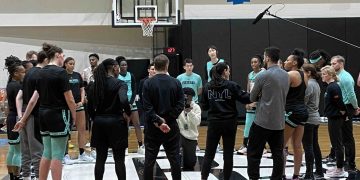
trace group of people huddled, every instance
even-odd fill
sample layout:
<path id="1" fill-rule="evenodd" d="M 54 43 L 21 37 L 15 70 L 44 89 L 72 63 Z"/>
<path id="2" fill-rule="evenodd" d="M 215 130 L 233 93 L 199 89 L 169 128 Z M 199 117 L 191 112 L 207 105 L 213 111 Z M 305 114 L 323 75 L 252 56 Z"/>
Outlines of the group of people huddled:
<path id="1" fill-rule="evenodd" d="M 98 64 L 100 57 L 96 54 L 89 54 L 90 66 L 80 73 L 74 71 L 75 59 L 71 57 L 65 58 L 62 48 L 44 42 L 41 52 L 30 51 L 25 62 L 14 56 L 7 57 L 4 61 L 10 75 L 6 89 L 9 109 L 7 120 L 8 137 L 10 146 L 7 157 L 8 172 L 11 180 L 19 179 L 20 169 L 24 180 L 31 180 L 31 165 L 34 170 L 36 179 L 46 180 L 51 169 L 52 180 L 62 179 L 62 163 L 71 164 L 71 159 L 67 152 L 69 135 L 72 126 L 76 126 L 78 133 L 79 160 L 86 161 L 96 160 L 94 172 L 96 180 L 103 179 L 109 148 L 111 148 L 115 164 L 115 171 L 118 179 L 126 179 L 125 157 L 128 146 L 129 122 L 134 126 L 138 143 L 138 153 L 145 154 L 143 179 L 153 179 L 153 170 L 161 145 L 170 163 L 172 179 L 177 180 L 181 179 L 181 171 L 193 171 L 197 160 L 196 152 L 202 111 L 207 111 L 207 134 L 205 154 L 201 169 L 201 179 L 207 179 L 221 139 L 222 139 L 224 167 L 222 175 L 224 180 L 229 180 L 232 173 L 238 115 L 237 100 L 246 106 L 246 114 L 243 145 L 236 154 L 247 155 L 249 179 L 260 179 L 259 169 L 262 156 L 266 151 L 265 144 L 269 145 L 273 161 L 273 172 L 270 179 L 286 179 L 285 173 L 287 150 L 287 144 L 291 141 L 294 157 L 294 171 L 292 179 L 299 179 L 303 148 L 305 153 L 306 171 L 303 179 L 312 179 L 324 177 L 321 152 L 318 141 L 318 131 L 320 123 L 319 105 L 321 96 L 324 96 L 324 115 L 328 120 L 328 128 L 332 151 L 327 160 L 336 160 L 336 167 L 325 172 L 330 177 L 343 177 L 345 171 L 356 171 L 355 158 L 355 143 L 352 130 L 352 118 L 360 112 L 354 90 L 355 83 L 351 75 L 344 70 L 345 60 L 342 56 L 330 57 L 324 50 L 315 50 L 306 60 L 304 51 L 296 48 L 283 63 L 280 59 L 280 50 L 275 47 L 266 48 L 263 55 L 255 55 L 250 60 L 253 71 L 248 74 L 246 90 L 242 89 L 239 84 L 230 80 L 230 67 L 225 60 L 218 58 L 218 49 L 212 45 L 207 48 L 209 60 L 205 65 L 206 74 L 204 78 L 207 81 L 203 88 L 201 76 L 193 72 L 194 67 L 192 59 L 186 58 L 183 63 L 184 73 L 175 78 L 171 77 L 168 72 L 169 60 L 165 54 L 157 55 L 148 67 L 148 77 L 143 79 L 136 85 L 134 75 L 128 71 L 127 60 L 121 56 L 105 59 Z M 85 153 L 87 113 L 91 122 L 91 153 Z M 139 118 L 144 118 L 144 143 Z M 326 89 L 323 95 L 321 89 Z"/>

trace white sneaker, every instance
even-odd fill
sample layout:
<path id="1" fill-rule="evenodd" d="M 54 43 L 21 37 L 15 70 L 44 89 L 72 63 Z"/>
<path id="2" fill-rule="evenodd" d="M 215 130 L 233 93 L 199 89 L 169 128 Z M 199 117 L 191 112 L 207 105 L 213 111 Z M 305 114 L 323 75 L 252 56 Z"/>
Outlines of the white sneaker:
<path id="1" fill-rule="evenodd" d="M 23 177 L 23 180 L 31 180 L 31 177 Z"/>
<path id="2" fill-rule="evenodd" d="M 81 161 L 89 162 L 93 162 L 94 160 L 91 156 L 87 155 L 85 152 L 83 154 L 79 155 L 79 158 L 77 158 Z"/>
<path id="3" fill-rule="evenodd" d="M 160 151 L 164 151 L 164 148 L 162 144 L 160 147 Z"/>
<path id="4" fill-rule="evenodd" d="M 219 145 L 221 144 L 218 144 L 216 152 L 221 153 L 223 152 L 223 150 L 221 146 Z"/>
<path id="5" fill-rule="evenodd" d="M 145 146 L 143 145 L 139 147 L 138 148 L 137 153 L 140 154 L 145 155 Z"/>
<path id="6" fill-rule="evenodd" d="M 237 154 L 242 155 L 248 154 L 247 153 L 247 147 L 242 146 L 237 152 Z"/>
<path id="7" fill-rule="evenodd" d="M 92 157 L 95 161 L 96 159 L 96 150 L 94 149 L 93 150 L 92 149 L 90 153 L 91 159 Z"/>
<path id="8" fill-rule="evenodd" d="M 67 165 L 71 165 L 75 163 L 75 160 L 72 160 L 68 154 L 66 154 L 63 159 L 63 164 Z"/>
<path id="9" fill-rule="evenodd" d="M 201 151 L 198 145 L 196 146 L 196 150 L 197 152 Z"/>
<path id="10" fill-rule="evenodd" d="M 267 149 L 264 149 L 263 152 L 263 154 L 267 154 L 268 153 Z"/>
<path id="11" fill-rule="evenodd" d="M 335 167 L 332 168 L 330 168 L 326 170 L 326 174 L 330 174 L 338 169 Z"/>
<path id="12" fill-rule="evenodd" d="M 345 171 L 343 169 L 339 170 L 338 169 L 336 170 L 325 174 L 329 177 L 332 178 L 338 178 L 346 176 L 345 175 Z"/>

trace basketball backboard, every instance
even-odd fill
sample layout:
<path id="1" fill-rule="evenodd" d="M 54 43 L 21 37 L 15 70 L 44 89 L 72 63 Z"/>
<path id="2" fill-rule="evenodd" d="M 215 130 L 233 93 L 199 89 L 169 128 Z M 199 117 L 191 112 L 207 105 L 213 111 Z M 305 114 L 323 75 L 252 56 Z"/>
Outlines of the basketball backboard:
<path id="1" fill-rule="evenodd" d="M 116 27 L 137 26 L 141 26 L 141 21 L 138 19 L 145 18 L 155 18 L 155 26 L 171 26 L 178 25 L 180 19 L 179 0 L 113 0 L 112 14 L 113 26 Z"/>

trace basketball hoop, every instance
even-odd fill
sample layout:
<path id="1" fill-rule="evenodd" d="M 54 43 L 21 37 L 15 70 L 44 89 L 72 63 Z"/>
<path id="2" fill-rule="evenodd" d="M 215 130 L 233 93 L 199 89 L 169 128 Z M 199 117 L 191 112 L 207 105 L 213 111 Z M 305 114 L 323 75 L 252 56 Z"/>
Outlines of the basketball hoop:
<path id="1" fill-rule="evenodd" d="M 141 21 L 141 25 L 143 32 L 143 36 L 146 37 L 152 37 L 153 35 L 153 30 L 156 20 L 156 19 L 152 17 L 149 17 L 145 18 L 139 18 L 139 21 Z"/>

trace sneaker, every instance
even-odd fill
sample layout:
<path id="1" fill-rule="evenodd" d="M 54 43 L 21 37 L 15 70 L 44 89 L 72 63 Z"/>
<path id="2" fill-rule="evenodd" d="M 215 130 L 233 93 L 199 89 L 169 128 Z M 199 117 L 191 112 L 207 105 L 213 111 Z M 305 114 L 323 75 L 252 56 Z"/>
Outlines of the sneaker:
<path id="1" fill-rule="evenodd" d="M 321 172 L 322 173 L 317 172 L 314 172 L 313 174 L 315 179 L 323 179 L 324 178 L 324 174 Z"/>
<path id="2" fill-rule="evenodd" d="M 267 149 L 264 149 L 263 152 L 263 154 L 267 154 L 268 153 Z"/>
<path id="3" fill-rule="evenodd" d="M 94 149 L 92 149 L 90 153 L 91 159 L 92 157 L 95 161 L 96 159 L 96 150 Z"/>
<path id="4" fill-rule="evenodd" d="M 337 168 L 335 167 L 331 167 L 333 168 L 330 168 L 326 170 L 326 174 L 328 174 L 333 172 L 337 170 Z"/>
<path id="5" fill-rule="evenodd" d="M 160 151 L 165 151 L 163 145 L 160 146 Z"/>
<path id="6" fill-rule="evenodd" d="M 201 150 L 197 144 L 196 149 L 197 152 L 201 151 Z"/>
<path id="7" fill-rule="evenodd" d="M 63 164 L 67 165 L 71 165 L 75 163 L 75 160 L 72 160 L 68 154 L 66 154 L 63 159 Z"/>
<path id="8" fill-rule="evenodd" d="M 223 152 L 223 150 L 221 146 L 219 145 L 221 144 L 218 144 L 216 152 L 221 153 Z"/>
<path id="9" fill-rule="evenodd" d="M 78 157 L 79 161 L 92 162 L 95 160 L 90 156 L 84 152 L 83 154 L 79 155 L 79 159 Z"/>
<path id="10" fill-rule="evenodd" d="M 345 171 L 342 169 L 338 170 L 338 169 L 334 171 L 326 174 L 327 176 L 331 178 L 344 177 L 345 175 Z"/>
<path id="11" fill-rule="evenodd" d="M 145 155 L 145 146 L 143 145 L 139 147 L 138 148 L 137 153 L 140 154 Z"/>
<path id="12" fill-rule="evenodd" d="M 247 147 L 243 146 L 242 147 L 241 146 L 237 152 L 237 154 L 241 155 L 245 155 L 247 152 Z"/>
<path id="13" fill-rule="evenodd" d="M 328 164 L 332 164 L 336 163 L 336 159 L 328 156 L 326 157 L 322 160 L 323 163 Z"/>

